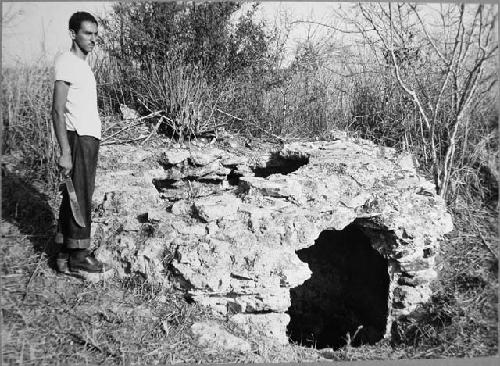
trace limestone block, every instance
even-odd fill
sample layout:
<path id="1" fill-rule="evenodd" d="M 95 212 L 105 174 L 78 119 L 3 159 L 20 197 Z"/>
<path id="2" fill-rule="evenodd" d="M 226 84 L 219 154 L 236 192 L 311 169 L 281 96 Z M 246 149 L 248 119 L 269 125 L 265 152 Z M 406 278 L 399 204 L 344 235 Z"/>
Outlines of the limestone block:
<path id="1" fill-rule="evenodd" d="M 351 197 L 348 198 L 342 201 L 341 202 L 346 206 L 349 208 L 355 208 L 361 206 L 362 206 L 369 200 L 371 196 L 369 193 L 363 192 L 351 198 Z"/>
<path id="2" fill-rule="evenodd" d="M 198 304 L 209 308 L 217 314 L 219 315 L 226 316 L 228 313 L 228 298 L 226 297 L 214 296 L 208 297 L 203 294 L 194 294 L 190 293 L 192 299 Z"/>
<path id="3" fill-rule="evenodd" d="M 395 308 L 399 310 L 398 315 L 403 315 L 409 314 L 416 309 L 418 305 L 425 303 L 429 299 L 432 294 L 429 286 L 425 284 L 422 284 L 414 287 L 412 286 L 401 285 L 395 288 L 393 295 L 392 303 Z"/>
<path id="4" fill-rule="evenodd" d="M 247 164 L 249 159 L 245 156 L 241 155 L 239 156 L 230 154 L 221 159 L 220 162 L 223 166 L 228 167 L 234 167 Z"/>
<path id="5" fill-rule="evenodd" d="M 221 165 L 219 161 L 214 161 L 202 166 L 190 167 L 182 171 L 182 177 L 188 177 L 191 179 L 195 178 L 200 179 L 222 180 L 230 173 L 230 169 L 227 168 Z"/>
<path id="6" fill-rule="evenodd" d="M 159 198 L 157 192 L 136 190 L 120 191 L 109 191 L 104 194 L 104 198 L 100 206 L 103 210 L 109 214 L 113 214 L 123 216 L 146 214 L 148 206 L 154 206 L 159 202 Z"/>
<path id="7" fill-rule="evenodd" d="M 122 266 L 120 261 L 115 257 L 113 250 L 107 248 L 102 245 L 95 250 L 94 254 L 96 258 L 100 261 L 109 265 L 115 270 L 118 277 L 121 278 L 125 278 L 126 274 Z"/>
<path id="8" fill-rule="evenodd" d="M 242 189 L 248 191 L 252 189 L 264 196 L 276 197 L 280 198 L 289 197 L 299 201 L 303 201 L 304 197 L 301 186 L 291 179 L 277 177 L 277 175 L 273 175 L 274 180 L 269 180 L 259 177 L 242 177 L 240 180 L 240 185 Z"/>
<path id="9" fill-rule="evenodd" d="M 214 294 L 212 297 L 206 297 L 202 290 L 191 290 L 189 293 L 192 299 L 201 305 L 217 308 L 217 312 L 224 315 L 235 313 L 283 312 L 285 312 L 290 306 L 290 297 L 289 290 L 285 288 L 278 288 L 272 289 L 262 288 L 258 289 L 254 288 L 238 293 L 239 296 L 234 296 L 236 292 Z"/>
<path id="10" fill-rule="evenodd" d="M 400 262 L 400 267 L 402 271 L 408 272 L 412 272 L 423 271 L 428 270 L 432 268 L 434 264 L 434 257 L 431 257 L 426 259 L 422 258 L 419 258 L 414 260 L 410 262 Z"/>
<path id="11" fill-rule="evenodd" d="M 337 230 L 341 230 L 354 221 L 357 216 L 356 212 L 354 210 L 344 206 L 340 206 L 330 212 L 330 213 L 322 215 L 325 219 L 325 226 L 332 229 Z"/>
<path id="12" fill-rule="evenodd" d="M 250 335 L 251 334 L 258 336 L 265 336 L 275 341 L 279 344 L 284 345 L 288 343 L 288 339 L 286 335 L 286 328 L 290 320 L 289 315 L 284 313 L 254 314 L 244 314 L 240 313 L 232 316 L 229 320 L 233 323 L 237 325 L 239 329 Z"/>
<path id="13" fill-rule="evenodd" d="M 165 206 L 161 206 L 153 207 L 147 211 L 147 218 L 149 222 L 158 222 L 164 220 L 166 215 L 166 210 Z"/>
<path id="14" fill-rule="evenodd" d="M 224 329 L 215 321 L 209 321 L 207 322 L 199 322 L 192 325 L 191 330 L 193 334 L 197 339 L 198 344 L 202 347 L 208 348 L 214 351 L 237 351 L 242 353 L 246 353 L 250 351 L 251 347 L 249 342 L 233 335 Z"/>
<path id="15" fill-rule="evenodd" d="M 171 208 L 171 212 L 175 215 L 188 215 L 191 211 L 191 203 L 186 201 L 187 200 L 181 200 L 174 203 Z"/>
<path id="16" fill-rule="evenodd" d="M 168 247 L 169 241 L 158 238 L 149 238 L 144 243 L 137 251 L 136 258 L 131 264 L 130 270 L 137 273 L 140 273 L 146 276 L 151 280 L 158 283 L 162 283 L 165 278 L 161 275 L 164 270 L 163 261 L 164 254 Z"/>
<path id="17" fill-rule="evenodd" d="M 185 149 L 170 149 L 172 150 L 167 150 L 162 153 L 160 160 L 163 164 L 172 165 L 177 165 L 183 162 L 189 158 L 190 154 L 189 150 Z"/>
<path id="18" fill-rule="evenodd" d="M 142 224 L 138 221 L 136 217 L 134 217 L 126 220 L 123 226 L 123 230 L 126 231 L 137 231 L 141 230 Z"/>
<path id="19" fill-rule="evenodd" d="M 207 225 L 198 223 L 194 224 L 190 222 L 180 221 L 173 221 L 172 224 L 173 228 L 180 234 L 191 236 L 204 236 L 206 233 L 206 226 Z"/>
<path id="20" fill-rule="evenodd" d="M 194 201 L 194 209 L 199 218 L 206 222 L 214 221 L 223 218 L 234 217 L 241 202 L 237 197 L 229 194 L 221 194 L 223 195 L 205 197 Z"/>
<path id="21" fill-rule="evenodd" d="M 397 160 L 397 162 L 402 170 L 405 170 L 413 172 L 415 171 L 415 168 L 412 155 L 410 154 L 402 154 Z"/>
<path id="22" fill-rule="evenodd" d="M 240 296 L 232 298 L 228 298 L 228 306 L 230 307 L 236 305 L 240 312 L 245 313 L 274 312 L 284 312 L 291 306 L 289 290 L 286 288 L 276 288 L 274 289 L 258 289 L 248 292 L 255 292 L 248 295 L 244 294 Z"/>
<path id="23" fill-rule="evenodd" d="M 208 165 L 218 159 L 224 155 L 224 153 L 222 150 L 215 148 L 209 148 L 211 149 L 192 150 L 190 156 L 190 161 L 193 165 L 202 166 Z"/>
<path id="24" fill-rule="evenodd" d="M 281 280 L 280 285 L 286 288 L 292 288 L 301 285 L 305 281 L 310 278 L 312 273 L 307 264 L 303 263 L 299 261 L 295 266 L 289 266 L 285 268 L 281 269 Z"/>

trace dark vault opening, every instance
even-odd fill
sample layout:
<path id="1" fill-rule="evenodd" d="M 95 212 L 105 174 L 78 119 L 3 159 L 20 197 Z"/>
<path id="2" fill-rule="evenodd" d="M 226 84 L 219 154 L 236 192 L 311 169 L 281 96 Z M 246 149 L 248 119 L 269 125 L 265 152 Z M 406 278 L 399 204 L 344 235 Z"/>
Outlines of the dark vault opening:
<path id="1" fill-rule="evenodd" d="M 313 246 L 297 251 L 299 258 L 308 265 L 312 272 L 311 278 L 299 286 L 291 290 L 291 305 L 288 311 L 291 319 L 287 329 L 290 340 L 306 346 L 320 348 L 331 347 L 335 349 L 347 345 L 346 336 L 350 334 L 352 347 L 364 344 L 373 344 L 382 339 L 385 332 L 388 313 L 388 298 L 389 284 L 388 261 L 373 248 L 368 238 L 354 222 L 341 231 L 327 230 L 322 232 Z M 354 335 L 359 326 L 362 326 L 354 339 Z"/>
<path id="2" fill-rule="evenodd" d="M 301 156 L 293 157 L 284 157 L 279 154 L 279 152 L 275 152 L 271 154 L 270 159 L 266 163 L 265 167 L 257 167 L 253 168 L 254 173 L 256 177 L 261 177 L 266 178 L 273 174 L 281 174 L 286 175 L 296 171 L 301 167 L 309 163 L 309 158 Z"/>

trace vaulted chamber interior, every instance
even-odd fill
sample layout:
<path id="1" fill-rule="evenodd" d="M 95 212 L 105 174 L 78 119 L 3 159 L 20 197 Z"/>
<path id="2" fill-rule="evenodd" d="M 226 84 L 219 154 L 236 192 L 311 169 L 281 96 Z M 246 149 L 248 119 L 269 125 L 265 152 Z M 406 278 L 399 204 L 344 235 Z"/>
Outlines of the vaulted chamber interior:
<path id="1" fill-rule="evenodd" d="M 287 312 L 292 317 L 287 330 L 290 341 L 311 347 L 322 348 L 330 347 L 339 348 L 347 344 L 347 334 L 351 335 L 351 345 L 373 344 L 383 338 L 386 328 L 388 313 L 389 280 L 388 261 L 378 251 L 374 249 L 370 240 L 355 222 L 340 231 L 328 230 L 323 231 L 312 246 L 296 252 L 300 259 L 307 264 L 312 272 L 311 278 L 301 285 L 291 290 L 291 305 Z"/>

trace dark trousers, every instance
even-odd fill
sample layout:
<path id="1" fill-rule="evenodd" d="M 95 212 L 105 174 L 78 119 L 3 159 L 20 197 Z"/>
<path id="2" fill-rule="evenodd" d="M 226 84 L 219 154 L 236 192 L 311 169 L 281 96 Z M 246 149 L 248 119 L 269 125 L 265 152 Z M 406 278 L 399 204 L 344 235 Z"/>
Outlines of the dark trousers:
<path id="1" fill-rule="evenodd" d="M 64 238 L 64 246 L 68 249 L 84 249 L 90 247 L 92 201 L 92 197 L 95 186 L 95 178 L 98 156 L 99 144 L 99 140 L 91 136 L 79 136 L 75 131 L 66 131 L 71 149 L 73 168 L 71 174 L 81 213 L 85 221 L 85 227 L 80 227 L 76 222 L 73 216 L 66 187 L 63 190 L 63 199 L 60 207 L 59 218 L 60 228 Z"/>

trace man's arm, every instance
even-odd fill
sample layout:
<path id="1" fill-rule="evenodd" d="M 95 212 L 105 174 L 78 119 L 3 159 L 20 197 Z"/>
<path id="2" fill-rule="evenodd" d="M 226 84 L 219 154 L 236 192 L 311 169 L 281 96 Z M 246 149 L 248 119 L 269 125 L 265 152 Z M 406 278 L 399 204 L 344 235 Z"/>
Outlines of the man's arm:
<path id="1" fill-rule="evenodd" d="M 65 116 L 64 115 L 67 96 L 69 88 L 69 83 L 60 80 L 56 80 L 54 86 L 52 113 L 52 117 L 55 133 L 61 149 L 61 155 L 59 159 L 59 166 L 64 176 L 68 176 L 72 169 L 72 161 L 71 150 L 67 136 Z"/>

